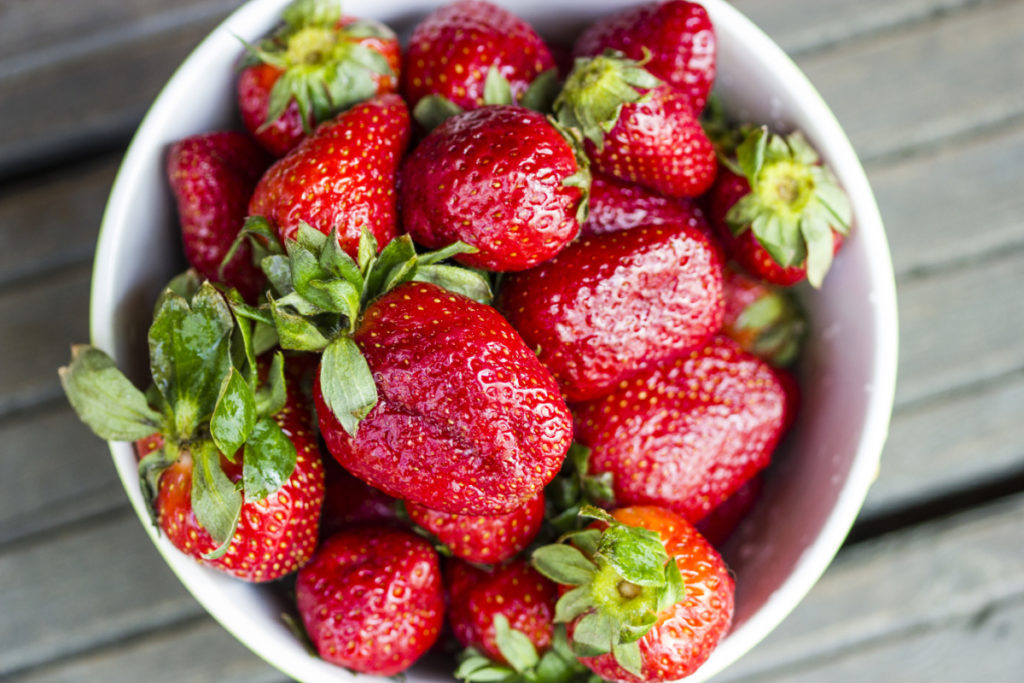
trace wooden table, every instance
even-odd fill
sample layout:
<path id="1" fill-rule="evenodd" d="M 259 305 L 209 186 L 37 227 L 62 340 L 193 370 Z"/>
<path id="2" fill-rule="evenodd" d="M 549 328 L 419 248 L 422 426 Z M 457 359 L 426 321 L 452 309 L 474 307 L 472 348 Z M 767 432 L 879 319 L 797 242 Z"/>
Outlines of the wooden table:
<path id="1" fill-rule="evenodd" d="M 772 636 L 719 678 L 723 681 L 1024 681 L 1024 193 L 1024 0 L 741 0 L 736 3 L 792 54 L 831 104 L 866 164 L 886 222 L 897 273 L 902 336 L 897 404 L 881 473 L 850 539 L 820 584 Z M 126 503 L 105 446 L 78 424 L 60 393 L 55 368 L 66 361 L 69 343 L 86 340 L 91 257 L 105 198 L 125 145 L 148 104 L 186 52 L 235 5 L 237 0 L 0 0 L 0 487 L 0 679 L 7 681 L 280 681 L 285 679 L 216 625 L 167 570 Z"/>

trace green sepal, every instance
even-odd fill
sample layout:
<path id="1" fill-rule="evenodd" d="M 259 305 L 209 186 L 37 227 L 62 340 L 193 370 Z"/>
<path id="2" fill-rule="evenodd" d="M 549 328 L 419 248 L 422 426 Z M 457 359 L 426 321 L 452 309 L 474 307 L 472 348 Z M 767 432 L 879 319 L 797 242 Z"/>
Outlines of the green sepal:
<path id="1" fill-rule="evenodd" d="M 173 457 L 167 453 L 167 445 L 162 449 L 151 452 L 140 460 L 138 467 L 140 490 L 152 523 L 155 528 L 159 529 L 156 501 L 159 490 L 159 481 L 164 471 L 170 467 L 177 458 L 176 453 Z"/>
<path id="2" fill-rule="evenodd" d="M 279 351 L 273 356 L 266 380 L 263 384 L 255 393 L 255 400 L 256 414 L 261 417 L 271 417 L 284 408 L 287 400 L 286 382 L 284 372 L 284 355 Z"/>
<path id="3" fill-rule="evenodd" d="M 377 403 L 378 397 L 373 375 L 361 351 L 354 341 L 347 337 L 338 337 L 325 348 L 321 362 L 320 386 L 325 402 L 346 432 L 354 439 L 361 420 L 366 417 Z"/>
<path id="4" fill-rule="evenodd" d="M 594 611 L 587 614 L 576 623 L 573 633 L 572 640 L 573 651 L 580 657 L 590 657 L 611 652 L 618 630 L 618 626 L 613 616 L 598 611 Z"/>
<path id="5" fill-rule="evenodd" d="M 294 444 L 284 433 L 279 425 L 272 418 L 264 417 L 255 423 L 251 436 L 245 443 L 243 465 L 243 487 L 246 499 L 253 501 L 262 500 L 279 489 L 292 476 L 297 460 L 297 453 Z"/>
<path id="6" fill-rule="evenodd" d="M 203 281 L 195 269 L 190 268 L 185 271 L 173 277 L 167 284 L 161 294 L 161 298 L 166 291 L 177 295 L 189 301 L 198 291 Z M 154 308 L 154 314 L 159 309 L 161 302 L 159 296 Z"/>
<path id="7" fill-rule="evenodd" d="M 574 547 L 558 543 L 542 546 L 534 550 L 531 559 L 532 566 L 541 574 L 557 583 L 565 585 L 582 585 L 590 582 L 597 568 L 595 564 Z"/>
<path id="8" fill-rule="evenodd" d="M 294 0 L 282 11 L 282 20 L 289 29 L 293 30 L 305 26 L 318 26 L 333 27 L 342 19 L 342 3 L 338 0 Z"/>
<path id="9" fill-rule="evenodd" d="M 268 296 L 276 330 L 280 341 L 281 347 L 285 349 L 303 351 L 322 351 L 331 342 L 317 327 L 314 323 L 301 316 L 288 311 L 275 300 Z"/>
<path id="10" fill-rule="evenodd" d="M 228 460 L 235 462 L 235 455 L 252 433 L 256 420 L 256 407 L 252 389 L 237 369 L 232 368 L 223 383 L 210 422 L 210 432 L 216 446 Z"/>
<path id="11" fill-rule="evenodd" d="M 494 299 L 489 280 L 485 274 L 463 267 L 438 264 L 436 265 L 421 265 L 417 268 L 413 277 L 413 281 L 432 283 L 483 304 L 490 305 Z"/>
<path id="12" fill-rule="evenodd" d="M 71 359 L 68 365 L 58 370 L 60 380 L 68 399 L 79 418 L 101 438 L 114 441 L 133 441 L 144 438 L 160 430 L 164 422 L 163 416 L 151 408 L 144 393 L 137 389 L 116 367 L 113 361 L 106 353 L 87 345 L 76 345 L 71 347 Z"/>
<path id="13" fill-rule="evenodd" d="M 218 546 L 216 550 L 203 556 L 205 560 L 214 559 L 223 555 L 238 523 L 243 497 L 234 484 L 224 473 L 220 461 L 221 453 L 211 440 L 201 439 L 192 443 L 191 448 L 193 467 L 191 497 L 192 507 L 198 522 L 210 535 Z"/>
<path id="14" fill-rule="evenodd" d="M 379 246 L 377 241 L 372 232 L 365 225 L 361 230 L 359 242 L 357 248 L 357 266 L 361 274 L 365 274 L 377 256 L 379 251 Z"/>
<path id="15" fill-rule="evenodd" d="M 495 642 L 502 656 L 516 672 L 523 673 L 535 667 L 539 662 L 539 656 L 531 640 L 525 634 L 518 630 L 512 629 L 506 616 L 498 613 L 494 618 Z"/>
<path id="16" fill-rule="evenodd" d="M 467 648 L 460 657 L 460 661 L 453 674 L 454 678 L 472 683 L 497 683 L 508 680 L 510 681 L 516 678 L 516 672 L 510 667 L 495 662 L 473 648 Z"/>
<path id="17" fill-rule="evenodd" d="M 636 641 L 629 641 L 631 642 L 617 643 L 612 646 L 612 653 L 617 663 L 628 672 L 639 678 L 643 678 L 643 660 L 639 646 Z"/>
<path id="18" fill-rule="evenodd" d="M 521 106 L 546 114 L 552 111 L 554 102 L 561 90 L 561 86 L 558 77 L 558 69 L 553 67 L 539 74 L 531 83 L 519 102 Z"/>
<path id="19" fill-rule="evenodd" d="M 449 99 L 439 94 L 429 94 L 420 99 L 413 109 L 412 116 L 421 127 L 428 133 L 432 131 L 448 119 L 464 112 L 463 108 L 453 102 Z"/>
<path id="20" fill-rule="evenodd" d="M 401 284 L 399 274 L 408 272 L 408 263 L 416 257 L 415 248 L 411 239 L 408 235 L 400 235 L 389 242 L 380 252 L 369 268 L 364 277 L 365 284 L 362 298 L 363 307 L 378 296 L 388 291 L 389 287 L 393 287 Z"/>
<path id="21" fill-rule="evenodd" d="M 658 613 L 666 611 L 673 605 L 681 601 L 685 596 L 685 586 L 675 557 L 673 557 L 666 563 L 664 571 L 665 583 L 666 588 L 661 594 L 656 609 Z"/>
<path id="22" fill-rule="evenodd" d="M 596 607 L 590 593 L 589 585 L 581 585 L 563 594 L 556 603 L 556 608 L 554 618 L 554 623 L 567 623 Z"/>
<path id="23" fill-rule="evenodd" d="M 601 536 L 596 555 L 612 566 L 623 579 L 639 586 L 659 587 L 665 585 L 664 569 L 668 556 L 658 534 L 649 530 L 620 524 L 616 524 L 609 527 Z"/>
<path id="24" fill-rule="evenodd" d="M 485 80 L 484 87 L 484 104 L 491 105 L 513 105 L 514 99 L 510 83 L 501 73 L 499 69 L 492 65 L 488 70 Z"/>

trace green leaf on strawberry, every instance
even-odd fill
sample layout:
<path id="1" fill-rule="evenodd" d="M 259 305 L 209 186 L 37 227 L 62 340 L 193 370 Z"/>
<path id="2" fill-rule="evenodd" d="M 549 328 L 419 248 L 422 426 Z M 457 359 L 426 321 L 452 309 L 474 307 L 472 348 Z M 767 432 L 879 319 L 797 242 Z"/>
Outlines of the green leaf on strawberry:
<path id="1" fill-rule="evenodd" d="M 255 398 L 250 386 L 236 369 L 232 368 L 224 381 L 210 421 L 210 432 L 218 449 L 230 460 L 234 461 L 235 454 L 247 440 L 252 433 L 256 420 L 256 411 Z"/>
<path id="2" fill-rule="evenodd" d="M 321 364 L 321 390 L 328 405 L 343 427 L 351 435 L 356 435 L 359 421 L 368 415 L 377 402 L 377 392 L 372 373 L 357 345 L 350 337 L 338 337 L 325 348 Z"/>
<path id="3" fill-rule="evenodd" d="M 193 467 L 191 497 L 192 507 L 197 519 L 202 526 L 219 545 L 216 550 L 206 555 L 204 559 L 216 559 L 224 554 L 237 524 L 243 500 L 235 485 L 225 474 L 220 463 L 221 452 L 211 440 L 202 439 L 194 443 L 191 448 Z"/>
<path id="4" fill-rule="evenodd" d="M 243 489 L 247 500 L 262 500 L 281 487 L 291 476 L 296 464 L 297 454 L 294 444 L 283 432 L 280 426 L 272 418 L 264 417 L 254 424 L 251 435 L 245 443 L 243 465 Z"/>

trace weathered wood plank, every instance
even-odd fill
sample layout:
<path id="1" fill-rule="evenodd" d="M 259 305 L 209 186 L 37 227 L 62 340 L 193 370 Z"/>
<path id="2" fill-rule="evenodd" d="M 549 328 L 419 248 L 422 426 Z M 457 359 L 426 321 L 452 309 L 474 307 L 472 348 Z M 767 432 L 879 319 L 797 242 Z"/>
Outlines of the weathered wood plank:
<path id="1" fill-rule="evenodd" d="M 882 35 L 873 40 L 857 41 L 825 53 L 808 55 L 797 60 L 836 114 L 861 157 L 869 159 L 931 144 L 951 136 L 1020 117 L 1024 110 L 1024 60 L 1020 55 L 1021 27 L 1024 23 L 1024 1 L 985 4 L 966 12 L 915 25 L 905 30 Z"/>
<path id="2" fill-rule="evenodd" d="M 1021 543 L 1021 521 L 1024 517 L 1024 495 L 1019 495 L 953 518 L 937 521 L 845 549 L 807 597 L 777 629 L 737 664 L 722 674 L 721 681 L 759 680 L 765 672 L 790 672 L 789 667 L 801 661 L 831 657 L 871 643 L 881 643 L 924 629 L 936 627 L 973 616 L 1009 601 L 1024 599 L 1024 560 Z M 956 651 L 938 653 L 951 665 Z M 908 680 L 896 677 L 884 677 L 880 680 Z M 931 680 L 926 677 L 913 677 L 909 680 Z"/>
<path id="3" fill-rule="evenodd" d="M 6 357 L 0 367 L 0 415 L 58 396 L 60 392 L 56 369 L 67 362 L 71 342 L 83 343 L 88 341 L 88 303 L 90 272 L 88 266 L 79 266 L 63 272 L 58 277 L 0 291 L 0 345 Z"/>
<path id="4" fill-rule="evenodd" d="M 88 261 L 93 254 L 105 204 L 121 155 L 112 155 L 7 188 L 0 195 L 0 288 L 8 283 L 69 265 Z"/>
<path id="5" fill-rule="evenodd" d="M 95 514 L 127 506 L 127 501 L 109 454 L 106 443 L 93 435 L 77 418 L 69 406 L 59 404 L 44 410 L 34 412 L 0 422 L 0 441 L 3 445 L 3 456 L 0 460 L 0 482 L 4 482 L 3 494 L 0 498 L 0 546 L 61 524 L 82 519 Z"/>
<path id="6" fill-rule="evenodd" d="M 904 275 L 979 258 L 1024 244 L 1024 175 L 1024 126 L 1000 134 L 933 151 L 927 154 L 867 169 L 887 228 L 887 234 L 897 275 Z"/>
<path id="7" fill-rule="evenodd" d="M 162 631 L 149 636 L 68 661 L 46 666 L 9 679 L 13 683 L 77 683 L 83 681 L 102 681 L 106 683 L 136 683 L 141 680 L 151 683 L 257 683 L 286 683 L 289 679 L 247 649 L 210 618 Z"/>
<path id="8" fill-rule="evenodd" d="M 766 32 L 789 54 L 805 53 L 857 37 L 927 19 L 941 13 L 974 6 L 979 0 L 859 0 L 853 3 L 846 0 L 826 0 L 810 3 L 805 0 L 775 0 L 769 3 L 762 0 L 733 0 L 732 4 Z"/>
<path id="9" fill-rule="evenodd" d="M 783 682 L 788 683 L 861 683 L 867 680 L 892 681 L 928 681 L 932 683 L 962 683 L 966 681 L 986 681 L 990 683 L 1015 683 L 1020 681 L 1024 667 L 1024 648 L 1020 647 L 1024 634 L 1024 599 L 1019 598 L 985 609 L 977 614 L 934 625 L 924 630 L 812 662 L 802 662 L 777 673 L 757 676 L 748 680 L 759 683 Z"/>
<path id="10" fill-rule="evenodd" d="M 45 542 L 20 544 L 0 554 L 0 601 L 4 618 L 0 620 L 0 676 L 103 645 L 202 614 L 202 609 L 178 582 L 147 538 L 134 513 L 127 510 L 122 514 L 85 528 L 77 526 L 56 537 L 46 537 Z"/>

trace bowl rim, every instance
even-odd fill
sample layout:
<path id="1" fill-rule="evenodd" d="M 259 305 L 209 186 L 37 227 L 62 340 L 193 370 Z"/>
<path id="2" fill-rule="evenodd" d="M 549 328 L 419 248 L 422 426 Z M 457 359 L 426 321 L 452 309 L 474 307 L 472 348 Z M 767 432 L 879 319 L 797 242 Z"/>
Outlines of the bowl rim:
<path id="1" fill-rule="evenodd" d="M 786 618 L 825 572 L 848 534 L 877 474 L 894 402 L 898 353 L 898 328 L 895 281 L 881 215 L 862 166 L 845 132 L 819 93 L 789 56 L 752 22 L 724 0 L 701 0 L 716 24 L 727 22 L 731 31 L 762 54 L 772 69 L 783 75 L 809 115 L 819 122 L 829 137 L 830 163 L 850 196 L 860 238 L 866 243 L 869 282 L 867 289 L 874 293 L 874 359 L 870 380 L 872 388 L 856 453 L 837 499 L 815 539 L 810 543 L 782 584 L 750 618 L 727 636 L 708 660 L 687 682 L 700 683 L 721 671 L 759 643 Z M 266 16 L 279 12 L 289 0 L 250 0 L 222 20 L 182 62 L 154 100 L 133 137 L 117 173 L 103 216 L 94 259 L 90 297 L 90 335 L 93 345 L 112 353 L 116 347 L 111 302 L 116 301 L 116 282 L 106 264 L 112 263 L 119 233 L 126 229 L 126 214 L 155 137 L 168 115 L 168 104 L 180 96 L 189 71 L 219 50 L 224 33 L 238 33 L 232 27 L 259 25 Z M 279 652 L 274 640 L 244 628 L 245 614 L 210 592 L 195 588 L 196 571 L 211 571 L 182 563 L 186 558 L 155 532 L 139 494 L 136 476 L 120 465 L 130 444 L 110 443 L 111 454 L 125 490 L 156 548 L 185 587 L 226 630 L 274 667 L 301 680 L 321 679 L 323 662 L 310 656 L 308 662 Z M 345 670 L 334 666 L 338 680 L 345 680 Z M 609 9 L 629 3 L 608 2 Z"/>

